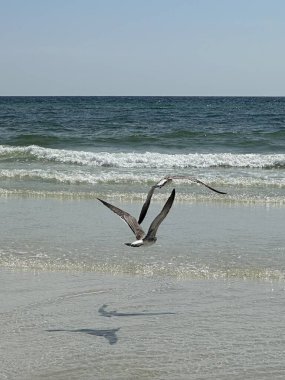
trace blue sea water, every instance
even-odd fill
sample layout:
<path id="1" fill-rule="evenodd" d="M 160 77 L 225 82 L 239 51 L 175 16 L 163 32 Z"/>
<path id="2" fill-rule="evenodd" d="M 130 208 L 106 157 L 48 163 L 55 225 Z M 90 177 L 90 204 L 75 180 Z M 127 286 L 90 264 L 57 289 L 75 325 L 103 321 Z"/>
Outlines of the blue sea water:
<path id="1" fill-rule="evenodd" d="M 229 152 L 238 154 L 253 153 L 284 153 L 284 138 L 285 98 L 201 97 L 6 97 L 0 97 L 1 139 L 3 145 L 23 146 L 38 145 L 47 148 L 63 148 L 76 150 L 142 152 L 148 151 L 164 153 L 224 153 Z"/>
<path id="2" fill-rule="evenodd" d="M 92 197 L 108 190 L 116 196 L 134 198 L 166 174 L 178 174 L 195 176 L 209 184 L 227 190 L 232 201 L 284 202 L 285 144 L 285 98 L 229 97 L 0 97 L 0 168 L 1 192 L 7 194 L 11 193 L 67 195 Z M 203 191 L 196 185 L 179 181 L 176 186 L 181 186 L 180 194 L 183 199 L 212 198 L 214 194 Z"/>

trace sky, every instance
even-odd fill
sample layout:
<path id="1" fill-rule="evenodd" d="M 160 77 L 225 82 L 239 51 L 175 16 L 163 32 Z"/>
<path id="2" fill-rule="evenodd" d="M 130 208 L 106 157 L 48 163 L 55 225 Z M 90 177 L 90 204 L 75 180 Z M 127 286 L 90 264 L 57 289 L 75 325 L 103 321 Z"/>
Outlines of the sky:
<path id="1" fill-rule="evenodd" d="M 285 96 L 285 0 L 47 0 L 0 0 L 0 96 L 52 95 L 111 96 L 147 96 Z"/>

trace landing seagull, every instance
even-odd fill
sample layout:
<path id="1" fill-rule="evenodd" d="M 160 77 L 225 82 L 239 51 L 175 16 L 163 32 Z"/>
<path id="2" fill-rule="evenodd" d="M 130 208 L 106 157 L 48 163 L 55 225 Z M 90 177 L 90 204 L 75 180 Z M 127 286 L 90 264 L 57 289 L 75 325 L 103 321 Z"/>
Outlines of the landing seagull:
<path id="1" fill-rule="evenodd" d="M 122 220 L 126 222 L 131 229 L 135 235 L 137 240 L 131 243 L 124 243 L 128 246 L 135 247 L 139 247 L 143 245 L 148 246 L 153 244 L 157 241 L 156 235 L 158 228 L 167 215 L 169 211 L 172 206 L 175 196 L 175 189 L 173 189 L 171 194 L 160 213 L 156 217 L 151 224 L 146 235 L 141 227 L 138 222 L 133 216 L 126 212 L 112 205 L 105 201 L 98 198 L 97 199 L 101 202 L 107 207 L 119 216 Z"/>
<path id="2" fill-rule="evenodd" d="M 161 180 L 151 187 L 150 191 L 148 192 L 146 200 L 142 207 L 140 215 L 138 221 L 139 224 L 141 224 L 145 217 L 149 207 L 151 200 L 151 199 L 156 188 L 162 188 L 162 187 L 176 179 L 187 179 L 193 182 L 204 185 L 204 186 L 213 191 L 220 194 L 227 194 L 224 192 L 220 191 L 213 188 L 201 181 L 193 177 L 178 175 L 174 176 L 167 176 L 161 179 Z"/>

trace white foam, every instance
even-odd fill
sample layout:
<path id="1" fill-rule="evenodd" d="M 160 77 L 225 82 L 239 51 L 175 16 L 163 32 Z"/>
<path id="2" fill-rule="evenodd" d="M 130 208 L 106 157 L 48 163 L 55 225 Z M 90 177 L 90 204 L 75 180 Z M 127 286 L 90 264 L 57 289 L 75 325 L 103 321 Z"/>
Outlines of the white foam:
<path id="1" fill-rule="evenodd" d="M 92 173 L 88 171 L 78 170 L 62 171 L 54 169 L 10 169 L 12 170 L 4 169 L 0 171 L 0 179 L 3 180 L 7 179 L 12 180 L 28 180 L 26 181 L 41 180 L 51 182 L 67 184 L 88 184 L 93 185 L 98 183 L 102 184 L 107 183 L 126 184 L 130 185 L 135 184 L 143 184 L 154 183 L 160 179 L 159 175 L 146 172 L 147 173 L 123 173 L 119 171 L 100 171 L 100 173 Z M 285 188 L 285 178 L 278 178 L 248 177 L 218 176 L 214 176 L 212 174 L 206 178 L 199 176 L 199 179 L 210 185 L 223 187 L 223 186 L 246 187 L 268 187 Z M 186 179 L 179 179 L 175 180 L 175 185 L 192 185 L 197 186 L 197 184 Z"/>
<path id="2" fill-rule="evenodd" d="M 61 183 L 72 184 L 91 184 L 115 182 L 126 183 L 124 182 L 133 183 L 140 183 L 145 180 L 145 176 L 137 176 L 133 174 L 122 174 L 114 172 L 107 172 L 109 173 L 102 172 L 99 174 L 95 174 L 88 172 L 81 171 L 76 170 L 68 172 L 50 169 L 32 169 L 28 170 L 24 169 L 13 169 L 11 170 L 5 169 L 0 171 L 0 179 L 31 180 L 41 180 Z"/>
<path id="3" fill-rule="evenodd" d="M 135 152 L 130 152 L 126 153 L 120 152 L 115 153 L 103 152 L 92 152 L 65 150 L 45 148 L 33 145 L 26 147 L 14 147 L 0 146 L 0 156 L 8 157 L 12 158 L 19 155 L 26 156 L 39 160 L 70 164 L 100 167 L 142 168 L 159 168 L 170 169 L 222 167 L 257 168 L 285 168 L 285 154 L 242 154 L 224 153 L 202 154 L 198 153 L 180 154 L 168 154 L 152 152 L 139 153 Z"/>

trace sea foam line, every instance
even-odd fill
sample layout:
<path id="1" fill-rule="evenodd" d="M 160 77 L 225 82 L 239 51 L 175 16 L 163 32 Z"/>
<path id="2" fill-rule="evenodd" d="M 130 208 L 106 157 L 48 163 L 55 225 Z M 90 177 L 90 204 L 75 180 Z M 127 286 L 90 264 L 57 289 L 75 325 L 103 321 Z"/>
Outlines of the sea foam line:
<path id="1" fill-rule="evenodd" d="M 92 272 L 107 274 L 126 274 L 137 275 L 145 277 L 161 277 L 166 276 L 181 279 L 231 279 L 254 280 L 284 282 L 285 278 L 284 271 L 266 268 L 251 268 L 247 267 L 243 268 L 234 267 L 226 269 L 222 268 L 213 269 L 205 265 L 196 267 L 192 265 L 175 266 L 163 263 L 159 264 L 141 264 L 134 262 L 121 263 L 108 261 L 104 262 L 82 262 L 78 260 L 68 260 L 65 258 L 59 258 L 55 259 L 47 257 L 43 259 L 33 256 L 19 255 L 15 252 L 4 253 L 0 251 L 0 265 L 5 268 L 15 269 L 38 270 L 46 271 L 55 270 L 65 271 Z"/>
<path id="2" fill-rule="evenodd" d="M 101 167 L 141 168 L 162 168 L 166 169 L 183 168 L 232 167 L 267 168 L 285 168 L 285 154 L 242 154 L 224 153 L 202 154 L 198 153 L 180 154 L 168 154 L 153 152 L 137 153 L 139 152 L 129 152 L 125 153 L 121 152 L 112 153 L 106 152 L 91 152 L 45 148 L 34 145 L 26 147 L 14 147 L 0 145 L 0 160 L 27 159 L 33 160 L 48 161 L 67 164 Z"/>
<path id="3" fill-rule="evenodd" d="M 96 173 L 85 172 L 81 170 L 75 170 L 67 172 L 53 169 L 11 169 L 13 170 L 5 169 L 0 170 L 0 180 L 10 179 L 8 180 L 43 181 L 66 184 L 87 184 L 91 185 L 100 184 L 126 184 L 130 185 L 135 184 L 144 184 L 148 185 L 153 184 L 161 178 L 157 175 L 145 173 L 144 174 L 126 173 L 121 173 L 117 171 L 112 171 Z M 216 177 L 211 175 L 211 178 L 201 177 L 199 175 L 199 179 L 210 185 L 215 186 L 261 187 L 260 186 L 281 188 L 285 187 L 285 178 L 281 178 L 245 177 L 236 177 L 222 176 Z M 197 185 L 196 183 L 186 179 L 178 179 L 174 181 L 176 185 Z"/>
<path id="4" fill-rule="evenodd" d="M 136 192 L 132 193 L 116 192 L 96 191 L 53 191 L 41 190 L 19 189 L 6 189 L 0 187 L 0 197 L 3 198 L 15 197 L 37 199 L 49 199 L 72 200 L 84 200 L 88 199 L 95 200 L 104 197 L 112 203 L 116 201 L 137 202 L 144 202 L 146 197 L 146 193 Z M 268 196 L 264 195 L 236 194 L 227 195 L 226 197 L 222 197 L 216 194 L 210 193 L 205 194 L 187 193 L 181 193 L 176 196 L 175 202 L 179 202 L 194 203 L 198 202 L 205 203 L 215 203 L 234 204 L 257 205 L 270 205 L 279 207 L 283 207 L 285 204 L 285 198 L 281 195 L 272 195 Z M 169 194 L 165 193 L 157 193 L 152 201 L 156 202 L 165 203 Z"/>

